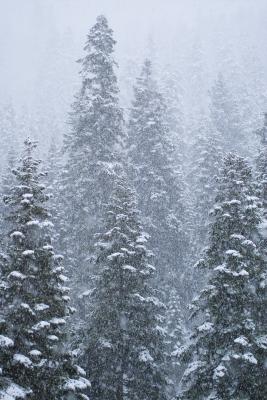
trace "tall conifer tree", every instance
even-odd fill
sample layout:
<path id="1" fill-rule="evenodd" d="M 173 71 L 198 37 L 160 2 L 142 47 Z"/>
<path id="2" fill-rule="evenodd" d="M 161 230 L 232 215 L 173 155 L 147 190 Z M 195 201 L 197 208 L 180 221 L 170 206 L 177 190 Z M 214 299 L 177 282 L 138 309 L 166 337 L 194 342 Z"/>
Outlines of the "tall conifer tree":
<path id="1" fill-rule="evenodd" d="M 173 130 L 177 128 L 176 121 L 166 116 L 167 109 L 163 98 L 153 77 L 151 61 L 146 60 L 141 71 L 141 75 L 137 80 L 134 90 L 135 96 L 132 105 L 128 129 L 129 135 L 128 145 L 129 167 L 129 173 L 137 193 L 138 204 L 144 226 L 150 236 L 149 244 L 155 254 L 156 266 L 158 270 L 158 285 L 162 292 L 164 301 L 168 310 L 165 321 L 168 333 L 166 337 L 166 350 L 170 358 L 168 365 L 170 371 L 169 376 L 177 375 L 177 361 L 170 356 L 173 352 L 177 353 L 177 346 L 181 341 L 181 320 L 182 314 L 180 304 L 184 302 L 187 296 L 183 281 L 185 277 L 185 271 L 188 236 L 186 220 L 185 190 L 180 159 L 176 166 L 174 159 L 174 147 L 170 139 L 173 134 Z"/>
<path id="2" fill-rule="evenodd" d="M 245 146 L 246 141 L 244 137 L 242 123 L 239 106 L 227 82 L 222 74 L 219 74 L 218 78 L 215 83 L 211 91 L 211 114 L 213 125 L 220 135 L 224 152 L 229 151 L 237 151 L 243 155 L 247 154 L 248 150 Z"/>
<path id="3" fill-rule="evenodd" d="M 129 124 L 129 163 L 130 175 L 135 186 L 143 223 L 151 238 L 150 243 L 158 261 L 160 277 L 179 285 L 184 265 L 185 249 L 187 241 L 185 221 L 184 187 L 181 172 L 174 170 L 173 149 L 168 136 L 169 132 L 165 117 L 166 107 L 163 99 L 152 76 L 152 67 L 150 61 L 146 60 L 142 69 L 141 75 L 137 80 L 135 87 L 135 98 L 132 107 Z"/>
<path id="4" fill-rule="evenodd" d="M 123 116 L 119 103 L 117 79 L 115 72 L 116 64 L 113 57 L 115 42 L 113 38 L 113 31 L 109 28 L 107 20 L 104 16 L 99 16 L 94 26 L 90 29 L 85 46 L 85 56 L 79 62 L 81 66 L 81 77 L 82 81 L 81 88 L 76 97 L 71 115 L 71 131 L 65 138 L 65 146 L 67 153 L 67 160 L 62 179 L 62 197 L 64 201 L 62 206 L 65 211 L 65 219 L 62 231 L 62 249 L 66 252 L 68 268 L 76 281 L 77 290 L 82 291 L 82 282 L 87 287 L 88 260 L 92 250 L 92 239 L 94 234 L 99 228 L 103 211 L 103 205 L 108 201 L 113 183 L 113 179 L 115 175 L 114 170 L 120 158 L 119 154 L 123 143 Z"/>
<path id="5" fill-rule="evenodd" d="M 115 186 L 112 196 L 107 208 L 104 232 L 97 235 L 95 262 L 96 266 L 95 287 L 93 294 L 93 308 L 89 333 L 89 343 L 87 349 L 89 354 L 88 367 L 92 384 L 92 398 L 96 400 L 135 400 L 166 399 L 166 385 L 164 371 L 164 331 L 162 327 L 162 312 L 164 308 L 151 284 L 151 280 L 155 272 L 155 268 L 150 264 L 151 254 L 146 248 L 147 236 L 143 231 L 140 222 L 133 193 L 128 187 L 124 178 L 119 178 Z"/>
<path id="6" fill-rule="evenodd" d="M 203 259 L 199 261 L 198 266 L 207 269 L 209 276 L 209 281 L 195 302 L 195 315 L 202 315 L 203 319 L 195 328 L 188 351 L 190 358 L 190 363 L 183 376 L 180 399 L 193 400 L 219 400 L 242 399 L 250 400 L 257 399 L 262 400 L 266 398 L 266 386 L 264 380 L 264 364 L 266 357 L 266 327 L 264 327 L 264 310 L 266 306 L 266 291 L 264 282 L 266 278 L 266 265 L 260 243 L 258 227 L 261 220 L 261 211 L 257 186 L 253 182 L 251 169 L 243 159 L 231 153 L 225 158 L 219 187 L 219 191 L 213 211 L 214 220 L 211 226 L 209 247 L 205 250 Z"/>
<path id="7" fill-rule="evenodd" d="M 191 163 L 188 176 L 189 186 L 192 192 L 190 197 L 191 211 L 191 238 L 192 242 L 191 249 L 193 257 L 198 257 L 199 252 L 207 245 L 208 235 L 208 230 L 210 219 L 209 214 L 214 204 L 218 185 L 217 181 L 222 163 L 223 154 L 221 137 L 208 119 L 203 119 L 202 123 L 199 127 L 197 137 L 193 144 L 191 151 Z"/>
<path id="8" fill-rule="evenodd" d="M 265 117 L 263 127 L 257 131 L 257 135 L 259 136 L 260 140 L 259 153 L 256 161 L 257 171 L 258 178 L 261 185 L 262 193 L 262 197 L 264 212 L 264 216 L 266 220 L 267 218 L 267 113 L 265 113 L 264 116 Z"/>
<path id="9" fill-rule="evenodd" d="M 1 267 L 1 322 L 0 326 L 1 334 L 1 366 L 2 370 L 0 398 L 9 398 L 8 395 L 20 390 L 31 399 L 50 400 L 66 399 L 70 396 L 74 399 L 87 399 L 81 392 L 89 387 L 89 382 L 85 379 L 83 370 L 75 364 L 71 353 L 64 350 L 65 329 L 66 319 L 70 313 L 68 289 L 65 285 L 66 278 L 63 273 L 64 269 L 61 264 L 62 257 L 54 254 L 51 237 L 52 225 L 46 205 L 48 198 L 41 183 L 42 174 L 39 170 L 39 161 L 34 159 L 32 153 L 36 144 L 26 139 L 25 146 L 25 152 L 18 168 L 14 170 L 15 181 L 5 198 L 8 226 L 6 250 Z"/>

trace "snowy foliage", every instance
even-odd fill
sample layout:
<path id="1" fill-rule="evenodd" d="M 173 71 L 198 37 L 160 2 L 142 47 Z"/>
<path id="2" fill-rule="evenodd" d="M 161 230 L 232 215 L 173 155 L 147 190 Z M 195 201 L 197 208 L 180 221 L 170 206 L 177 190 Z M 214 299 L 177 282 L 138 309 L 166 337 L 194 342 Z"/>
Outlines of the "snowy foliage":
<path id="1" fill-rule="evenodd" d="M 106 399 L 114 400 L 126 393 L 129 398 L 136 399 L 144 398 L 165 399 L 164 352 L 164 330 L 161 325 L 163 305 L 156 297 L 156 293 L 151 284 L 154 271 L 150 264 L 151 253 L 146 249 L 146 237 L 140 224 L 134 196 L 128 186 L 125 178 L 118 178 L 106 211 L 105 230 L 96 236 L 96 273 L 94 277 L 95 289 L 92 295 L 92 315 L 89 323 L 91 326 L 86 355 L 88 362 L 89 376 L 92 383 L 92 398 L 101 400 Z"/>
<path id="2" fill-rule="evenodd" d="M 103 206 L 108 201 L 112 188 L 117 165 L 120 161 L 124 137 L 123 120 L 122 110 L 119 105 L 119 91 L 115 72 L 116 64 L 113 56 L 115 43 L 112 30 L 109 28 L 107 19 L 103 16 L 98 16 L 96 22 L 87 35 L 84 57 L 79 60 L 80 67 L 81 87 L 72 106 L 71 121 L 71 132 L 65 135 L 65 141 L 66 163 L 61 175 L 61 181 L 57 198 L 60 204 L 61 220 L 59 224 L 60 232 L 60 250 L 65 253 L 66 267 L 71 277 L 75 295 L 80 295 L 80 291 L 88 287 L 89 279 L 88 261 L 93 251 L 93 236 L 99 229 L 103 215 Z M 83 306 L 78 300 L 76 304 L 81 314 Z"/>
<path id="3" fill-rule="evenodd" d="M 0 325 L 2 382 L 9 379 L 10 383 L 5 390 L 7 398 L 26 398 L 28 393 L 41 399 L 57 399 L 66 392 L 75 390 L 65 388 L 64 381 L 74 378 L 80 380 L 78 374 L 73 364 L 72 357 L 62 350 L 65 334 L 61 327 L 69 313 L 69 308 L 62 297 L 65 292 L 60 280 L 62 268 L 58 268 L 61 259 L 54 256 L 50 233 L 51 226 L 47 222 L 49 215 L 46 205 L 48 198 L 40 181 L 43 175 L 39 170 L 39 161 L 35 160 L 32 153 L 36 145 L 28 139 L 25 142 L 25 150 L 18 168 L 14 170 L 15 182 L 5 197 L 8 226 L 12 233 L 7 233 L 5 252 L 7 256 L 2 268 L 1 285 L 1 303 L 4 307 L 0 310 L 3 321 Z M 57 338 L 55 347 L 51 338 L 55 333 Z M 77 399 L 82 388 L 77 385 Z M 31 223 L 39 220 L 38 224 L 34 224 L 34 232 Z"/>
<path id="4" fill-rule="evenodd" d="M 117 54 L 125 60 L 117 81 L 117 64 L 114 57 L 116 43 L 106 17 L 101 14 L 87 34 L 83 57 L 78 61 L 80 69 L 80 85 L 69 113 L 75 73 L 73 32 L 57 33 L 57 18 L 42 18 L 34 4 L 33 18 L 39 32 L 34 41 L 40 48 L 43 33 L 50 35 L 35 77 L 36 89 L 34 96 L 17 96 L 12 104 L 4 97 L 21 93 L 17 79 L 9 80 L 0 100 L 0 172 L 2 176 L 0 211 L 0 400 L 148 400 L 265 400 L 267 396 L 265 377 L 267 354 L 266 316 L 267 258 L 267 125 L 265 70 L 259 72 L 256 54 L 249 41 L 240 41 L 240 50 L 232 57 L 220 47 L 230 47 L 215 35 L 209 49 L 192 28 L 185 36 L 183 23 L 180 37 L 176 36 L 169 59 L 164 35 L 164 49 L 160 48 L 160 37 L 150 38 L 145 63 L 140 46 L 130 58 L 125 48 Z M 25 58 L 25 53 L 12 48 L 12 57 L 5 58 L 7 36 L 3 35 L 0 68 L 8 64 L 8 77 L 18 68 L 13 62 L 13 55 Z M 40 162 L 33 157 L 36 144 L 27 138 L 22 159 L 18 161 L 21 143 L 29 135 L 40 140 L 39 155 L 47 152 L 44 173 L 39 170 Z M 42 11 L 58 7 L 59 0 L 43 2 Z M 227 18 L 230 42 L 236 44 L 233 32 Z M 49 27 L 42 32 L 42 20 L 49 20 Z M 187 47 L 177 53 L 177 42 Z M 239 155 L 248 157 L 253 169 Z M 36 61 L 29 58 L 31 67 L 36 68 Z M 23 71 L 23 58 L 18 64 L 22 75 Z M 215 49 L 220 56 L 210 58 Z M 19 109 L 21 100 L 28 104 Z M 173 28 L 168 24 L 168 36 Z"/>
<path id="5" fill-rule="evenodd" d="M 253 181 L 251 170 L 243 159 L 233 154 L 229 154 L 225 159 L 221 176 L 219 180 L 219 189 L 213 213 L 213 221 L 210 232 L 210 242 L 198 266 L 209 271 L 209 284 L 204 288 L 195 304 L 195 312 L 203 318 L 204 322 L 197 326 L 193 332 L 188 352 L 190 361 L 182 379 L 182 388 L 179 399 L 228 399 L 233 398 L 264 399 L 266 395 L 266 388 L 263 375 L 265 353 L 259 348 L 259 339 L 264 331 L 263 319 L 266 292 L 261 288 L 261 282 L 266 271 L 266 266 L 263 255 L 258 227 L 261 217 L 261 204 L 257 196 L 258 191 L 257 186 Z"/>
<path id="6" fill-rule="evenodd" d="M 247 155 L 249 150 L 245 144 L 244 131 L 242 128 L 242 120 L 239 105 L 236 100 L 227 81 L 223 75 L 220 73 L 211 91 L 211 114 L 213 125 L 220 135 L 220 137 L 224 152 L 229 151 L 237 151 L 243 155 Z"/>
<path id="7" fill-rule="evenodd" d="M 159 276 L 165 279 L 176 280 L 178 286 L 180 282 L 178 277 L 184 265 L 187 241 L 185 221 L 184 186 L 181 171 L 176 170 L 173 158 L 173 147 L 170 141 L 170 128 L 166 119 L 166 106 L 163 98 L 159 91 L 153 78 L 152 65 L 150 61 L 146 60 L 143 66 L 140 77 L 136 81 L 134 92 L 135 96 L 132 105 L 128 128 L 129 136 L 128 144 L 129 168 L 129 173 L 137 193 L 138 204 L 145 227 L 150 236 L 149 242 L 156 257 Z M 168 267 L 168 273 L 165 272 Z M 180 271 L 176 270 L 180 267 Z"/>

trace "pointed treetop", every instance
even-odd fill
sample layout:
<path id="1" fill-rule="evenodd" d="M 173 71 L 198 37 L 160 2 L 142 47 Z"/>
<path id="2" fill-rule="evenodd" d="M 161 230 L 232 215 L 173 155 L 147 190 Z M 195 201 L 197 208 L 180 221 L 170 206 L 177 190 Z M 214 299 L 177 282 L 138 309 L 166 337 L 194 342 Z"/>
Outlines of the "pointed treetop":
<path id="1" fill-rule="evenodd" d="M 140 75 L 137 79 L 137 81 L 135 85 L 135 88 L 140 86 L 154 92 L 157 91 L 158 93 L 157 84 L 153 76 L 153 64 L 151 60 L 147 58 L 146 58 L 142 66 Z M 159 93 L 156 94 L 159 95 Z"/>
<path id="2" fill-rule="evenodd" d="M 109 55 L 114 52 L 114 46 L 116 42 L 113 38 L 113 30 L 109 27 L 107 18 L 103 14 L 97 17 L 96 22 L 90 30 L 87 38 L 87 42 L 85 47 L 85 51 L 92 52 L 94 48 L 96 51 L 100 51 Z"/>
<path id="3" fill-rule="evenodd" d="M 29 137 L 28 137 L 24 140 L 25 152 L 27 152 L 27 154 L 31 152 L 36 148 L 38 143 L 36 143 L 38 142 L 33 140 Z"/>
<path id="4" fill-rule="evenodd" d="M 38 142 L 33 140 L 29 137 L 27 137 L 24 142 L 24 149 L 22 155 L 22 165 L 23 165 L 22 169 L 24 169 L 35 170 L 36 168 L 40 163 L 40 161 L 38 160 L 33 160 L 33 153 L 37 147 Z"/>
<path id="5" fill-rule="evenodd" d="M 141 72 L 141 79 L 151 79 L 153 73 L 152 68 L 152 63 L 150 59 L 146 58 L 144 61 Z"/>
<path id="6" fill-rule="evenodd" d="M 143 71 L 150 75 L 151 75 L 152 71 L 152 64 L 151 60 L 150 60 L 147 58 L 146 58 L 143 65 Z"/>
<path id="7" fill-rule="evenodd" d="M 106 17 L 102 14 L 98 16 L 97 17 L 97 23 L 99 23 L 99 24 L 108 26 L 108 22 Z"/>

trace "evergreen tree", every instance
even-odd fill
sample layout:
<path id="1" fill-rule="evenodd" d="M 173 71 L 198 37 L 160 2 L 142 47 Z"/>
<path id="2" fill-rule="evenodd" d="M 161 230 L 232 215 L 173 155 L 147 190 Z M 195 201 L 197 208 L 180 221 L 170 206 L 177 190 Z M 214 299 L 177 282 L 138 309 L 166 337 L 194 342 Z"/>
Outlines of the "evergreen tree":
<path id="1" fill-rule="evenodd" d="M 189 174 L 188 178 L 191 196 L 190 195 L 191 213 L 191 244 L 192 254 L 196 257 L 203 248 L 207 245 L 209 221 L 209 214 L 214 204 L 218 185 L 217 180 L 222 162 L 222 146 L 221 139 L 217 132 L 211 125 L 209 120 L 204 120 L 199 127 L 197 136 L 191 150 L 191 157 L 192 162 L 189 169 Z"/>
<path id="2" fill-rule="evenodd" d="M 238 104 L 222 74 L 220 74 L 213 87 L 211 93 L 211 114 L 213 125 L 220 135 L 224 152 L 225 151 L 237 151 L 246 154 L 247 150 L 245 146 L 246 141 L 243 134 L 241 117 Z"/>
<path id="3" fill-rule="evenodd" d="M 181 361 L 181 356 L 189 333 L 188 328 L 186 325 L 185 311 L 185 307 L 179 295 L 179 292 L 175 287 L 170 289 L 166 297 L 167 298 L 167 302 L 166 306 L 167 312 L 164 319 L 164 326 L 166 330 L 165 341 L 166 363 L 167 389 L 167 399 L 174 399 L 178 392 L 178 382 L 180 381 L 184 367 L 183 363 Z"/>
<path id="4" fill-rule="evenodd" d="M 175 156 L 174 158 L 175 166 L 176 168 L 181 169 L 182 165 L 186 163 L 186 156 L 187 152 L 184 134 L 185 129 L 184 101 L 184 91 L 182 85 L 182 79 L 177 70 L 172 71 L 170 65 L 164 67 L 164 72 L 162 72 L 162 76 L 161 91 L 164 97 L 166 104 L 166 122 L 168 127 L 170 140 L 173 143 Z"/>
<path id="5" fill-rule="evenodd" d="M 165 117 L 166 107 L 162 97 L 157 88 L 152 76 L 152 69 L 150 61 L 146 60 L 140 77 L 137 81 L 135 88 L 135 97 L 132 107 L 129 125 L 129 168 L 132 179 L 137 192 L 138 202 L 145 228 L 151 237 L 150 244 L 155 255 L 159 266 L 159 277 L 175 284 L 180 283 L 180 275 L 183 271 L 185 254 L 186 240 L 184 193 L 184 186 L 181 171 L 174 170 L 173 153 L 173 147 L 169 140 L 169 132 Z"/>
<path id="6" fill-rule="evenodd" d="M 257 165 L 257 169 L 258 179 L 261 185 L 262 191 L 262 197 L 264 212 L 265 220 L 267 217 L 267 113 L 264 114 L 265 117 L 264 124 L 262 128 L 257 131 L 257 134 L 260 138 L 260 147 L 258 157 L 256 161 Z"/>
<path id="7" fill-rule="evenodd" d="M 50 215 L 46 207 L 48 198 L 40 181 L 42 176 L 39 170 L 39 161 L 35 160 L 32 153 L 36 145 L 28 139 L 25 142 L 25 152 L 19 166 L 13 171 L 15 181 L 5 198 L 7 220 L 8 224 L 7 241 L 5 253 L 1 267 L 1 330 L 4 345 L 1 349 L 2 379 L 11 383 L 6 389 L 3 388 L 0 397 L 6 398 L 9 392 L 19 387 L 23 388 L 24 392 L 29 394 L 29 399 L 84 399 L 88 398 L 81 392 L 89 386 L 82 369 L 74 363 L 73 354 L 64 350 L 65 329 L 66 319 L 72 310 L 68 305 L 69 298 L 67 294 L 68 289 L 65 285 L 66 278 L 63 273 L 64 269 L 61 264 L 62 256 L 54 254 L 51 237 L 52 224 L 49 219 Z"/>
<path id="8" fill-rule="evenodd" d="M 1 190 L 1 194 L 2 194 L 1 198 L 3 198 L 3 195 L 8 192 L 11 186 L 13 186 L 14 182 L 15 182 L 15 178 L 12 172 L 12 171 L 15 167 L 15 166 L 17 159 L 15 151 L 11 148 L 8 153 L 7 158 L 7 164 L 5 174 L 2 175 Z M 3 240 L 4 242 L 5 238 L 4 232 L 6 231 L 6 227 L 7 221 L 5 221 L 5 217 L 4 213 L 5 207 L 3 200 L 0 204 L 0 241 L 3 246 Z"/>
<path id="9" fill-rule="evenodd" d="M 261 192 L 260 193 L 260 198 L 262 202 L 263 208 L 263 219 L 260 228 L 262 236 L 262 246 L 266 253 L 267 237 L 267 112 L 264 115 L 264 122 L 263 127 L 256 132 L 260 139 L 260 143 L 258 155 L 256 159 L 256 168 L 257 180 L 259 184 Z"/>
<path id="10" fill-rule="evenodd" d="M 142 69 L 141 75 L 137 80 L 134 90 L 135 96 L 131 111 L 128 130 L 129 134 L 128 152 L 129 160 L 129 172 L 137 193 L 138 205 L 140 209 L 145 229 L 150 235 L 149 244 L 155 254 L 156 264 L 158 271 L 158 284 L 162 292 L 164 303 L 171 312 L 166 315 L 165 323 L 167 327 L 166 348 L 169 359 L 168 367 L 170 377 L 178 374 L 177 367 L 177 361 L 171 357 L 172 353 L 177 351 L 177 345 L 181 340 L 182 327 L 180 323 L 182 317 L 180 295 L 183 303 L 186 301 L 187 295 L 183 282 L 185 275 L 185 270 L 188 236 L 185 212 L 185 186 L 183 180 L 181 163 L 177 162 L 177 169 L 174 160 L 174 147 L 169 140 L 174 128 L 173 121 L 166 117 L 167 108 L 154 80 L 152 74 L 152 66 L 150 61 L 146 60 Z M 175 325 L 170 318 L 174 317 Z"/>
<path id="11" fill-rule="evenodd" d="M 261 217 L 261 211 L 257 187 L 253 181 L 251 169 L 243 159 L 233 154 L 229 154 L 225 159 L 219 186 L 219 191 L 213 211 L 214 220 L 211 226 L 209 247 L 205 250 L 203 259 L 199 261 L 198 266 L 207 269 L 209 274 L 209 281 L 194 304 L 195 311 L 192 315 L 202 315 L 203 319 L 194 330 L 187 353 L 190 357 L 190 362 L 183 376 L 180 399 L 198 399 L 223 400 L 238 399 L 249 400 L 266 398 L 266 386 L 264 380 L 264 364 L 266 357 L 266 332 L 264 332 L 264 310 L 266 306 L 266 291 L 264 283 L 266 276 L 266 264 L 260 244 L 258 228 Z"/>
<path id="12" fill-rule="evenodd" d="M 45 179 L 44 179 L 48 194 L 49 197 L 48 204 L 52 219 L 56 229 L 54 229 L 54 240 L 58 246 L 61 242 L 59 233 L 62 226 L 62 222 L 64 215 L 62 208 L 63 202 L 61 198 L 62 184 L 61 180 L 62 176 L 63 164 L 62 153 L 61 149 L 56 142 L 52 139 L 48 153 L 47 158 L 45 165 Z"/>
<path id="13" fill-rule="evenodd" d="M 162 319 L 163 304 L 158 300 L 155 290 L 151 287 L 151 279 L 155 272 L 155 268 L 150 264 L 151 254 L 146 248 L 147 238 L 141 227 L 134 197 L 123 178 L 118 178 L 113 194 L 107 208 L 105 227 L 103 233 L 97 235 L 95 263 L 97 272 L 94 279 L 95 283 L 95 288 L 92 295 L 93 301 L 89 342 L 87 349 L 90 356 L 88 363 L 89 374 L 92 385 L 92 399 L 113 400 L 165 399 L 164 350 Z"/>
<path id="14" fill-rule="evenodd" d="M 122 111 L 119 106 L 118 95 L 119 91 L 115 71 L 116 64 L 113 58 L 114 47 L 115 43 L 112 32 L 105 17 L 99 16 L 96 23 L 89 32 L 87 39 L 84 58 L 80 60 L 82 84 L 73 106 L 71 117 L 71 131 L 65 138 L 65 146 L 67 153 L 67 160 L 62 179 L 62 197 L 64 201 L 62 206 L 65 211 L 65 219 L 62 231 L 62 248 L 67 257 L 68 270 L 73 272 L 73 284 L 81 294 L 83 284 L 88 288 L 88 262 L 92 249 L 92 237 L 98 231 L 103 211 L 103 204 L 107 203 L 112 189 L 113 181 L 115 175 L 114 170 L 119 159 L 119 155 L 123 141 L 123 120 Z"/>

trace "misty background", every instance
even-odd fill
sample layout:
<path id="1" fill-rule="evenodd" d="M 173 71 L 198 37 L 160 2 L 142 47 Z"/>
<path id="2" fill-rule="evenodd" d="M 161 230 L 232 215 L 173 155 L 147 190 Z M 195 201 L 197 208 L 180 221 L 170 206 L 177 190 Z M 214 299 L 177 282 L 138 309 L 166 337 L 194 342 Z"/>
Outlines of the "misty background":
<path id="1" fill-rule="evenodd" d="M 1 196 L 5 202 L 0 204 L 0 317 L 0 399 L 89 399 L 97 400 L 148 399 L 266 399 L 265 373 L 267 344 L 265 327 L 266 291 L 267 195 L 267 0 L 0 0 L 0 162 Z M 39 175 L 39 162 L 32 155 L 36 148 L 44 169 Z"/>
<path id="2" fill-rule="evenodd" d="M 83 48 L 87 34 L 97 15 L 102 13 L 106 15 L 114 32 L 114 36 L 117 41 L 116 56 L 118 63 L 122 105 L 125 109 L 126 113 L 130 103 L 133 83 L 140 70 L 144 57 L 149 56 L 153 61 L 158 75 L 164 79 L 166 68 L 176 74 L 180 83 L 180 110 L 183 116 L 184 131 L 185 139 L 190 141 L 193 125 L 197 126 L 207 112 L 211 87 L 220 73 L 230 82 L 232 94 L 238 101 L 243 114 L 248 137 L 262 124 L 262 113 L 266 108 L 267 78 L 267 48 L 266 44 L 267 30 L 266 22 L 267 4 L 265 0 L 203 0 L 199 1 L 177 0 L 137 0 L 133 1 L 115 0 L 0 0 L 0 105 L 12 104 L 23 128 L 22 137 L 30 133 L 40 141 L 41 149 L 46 150 L 52 136 L 60 139 L 68 127 L 66 123 L 71 104 L 79 83 L 79 66 L 75 61 L 83 56 Z"/>

